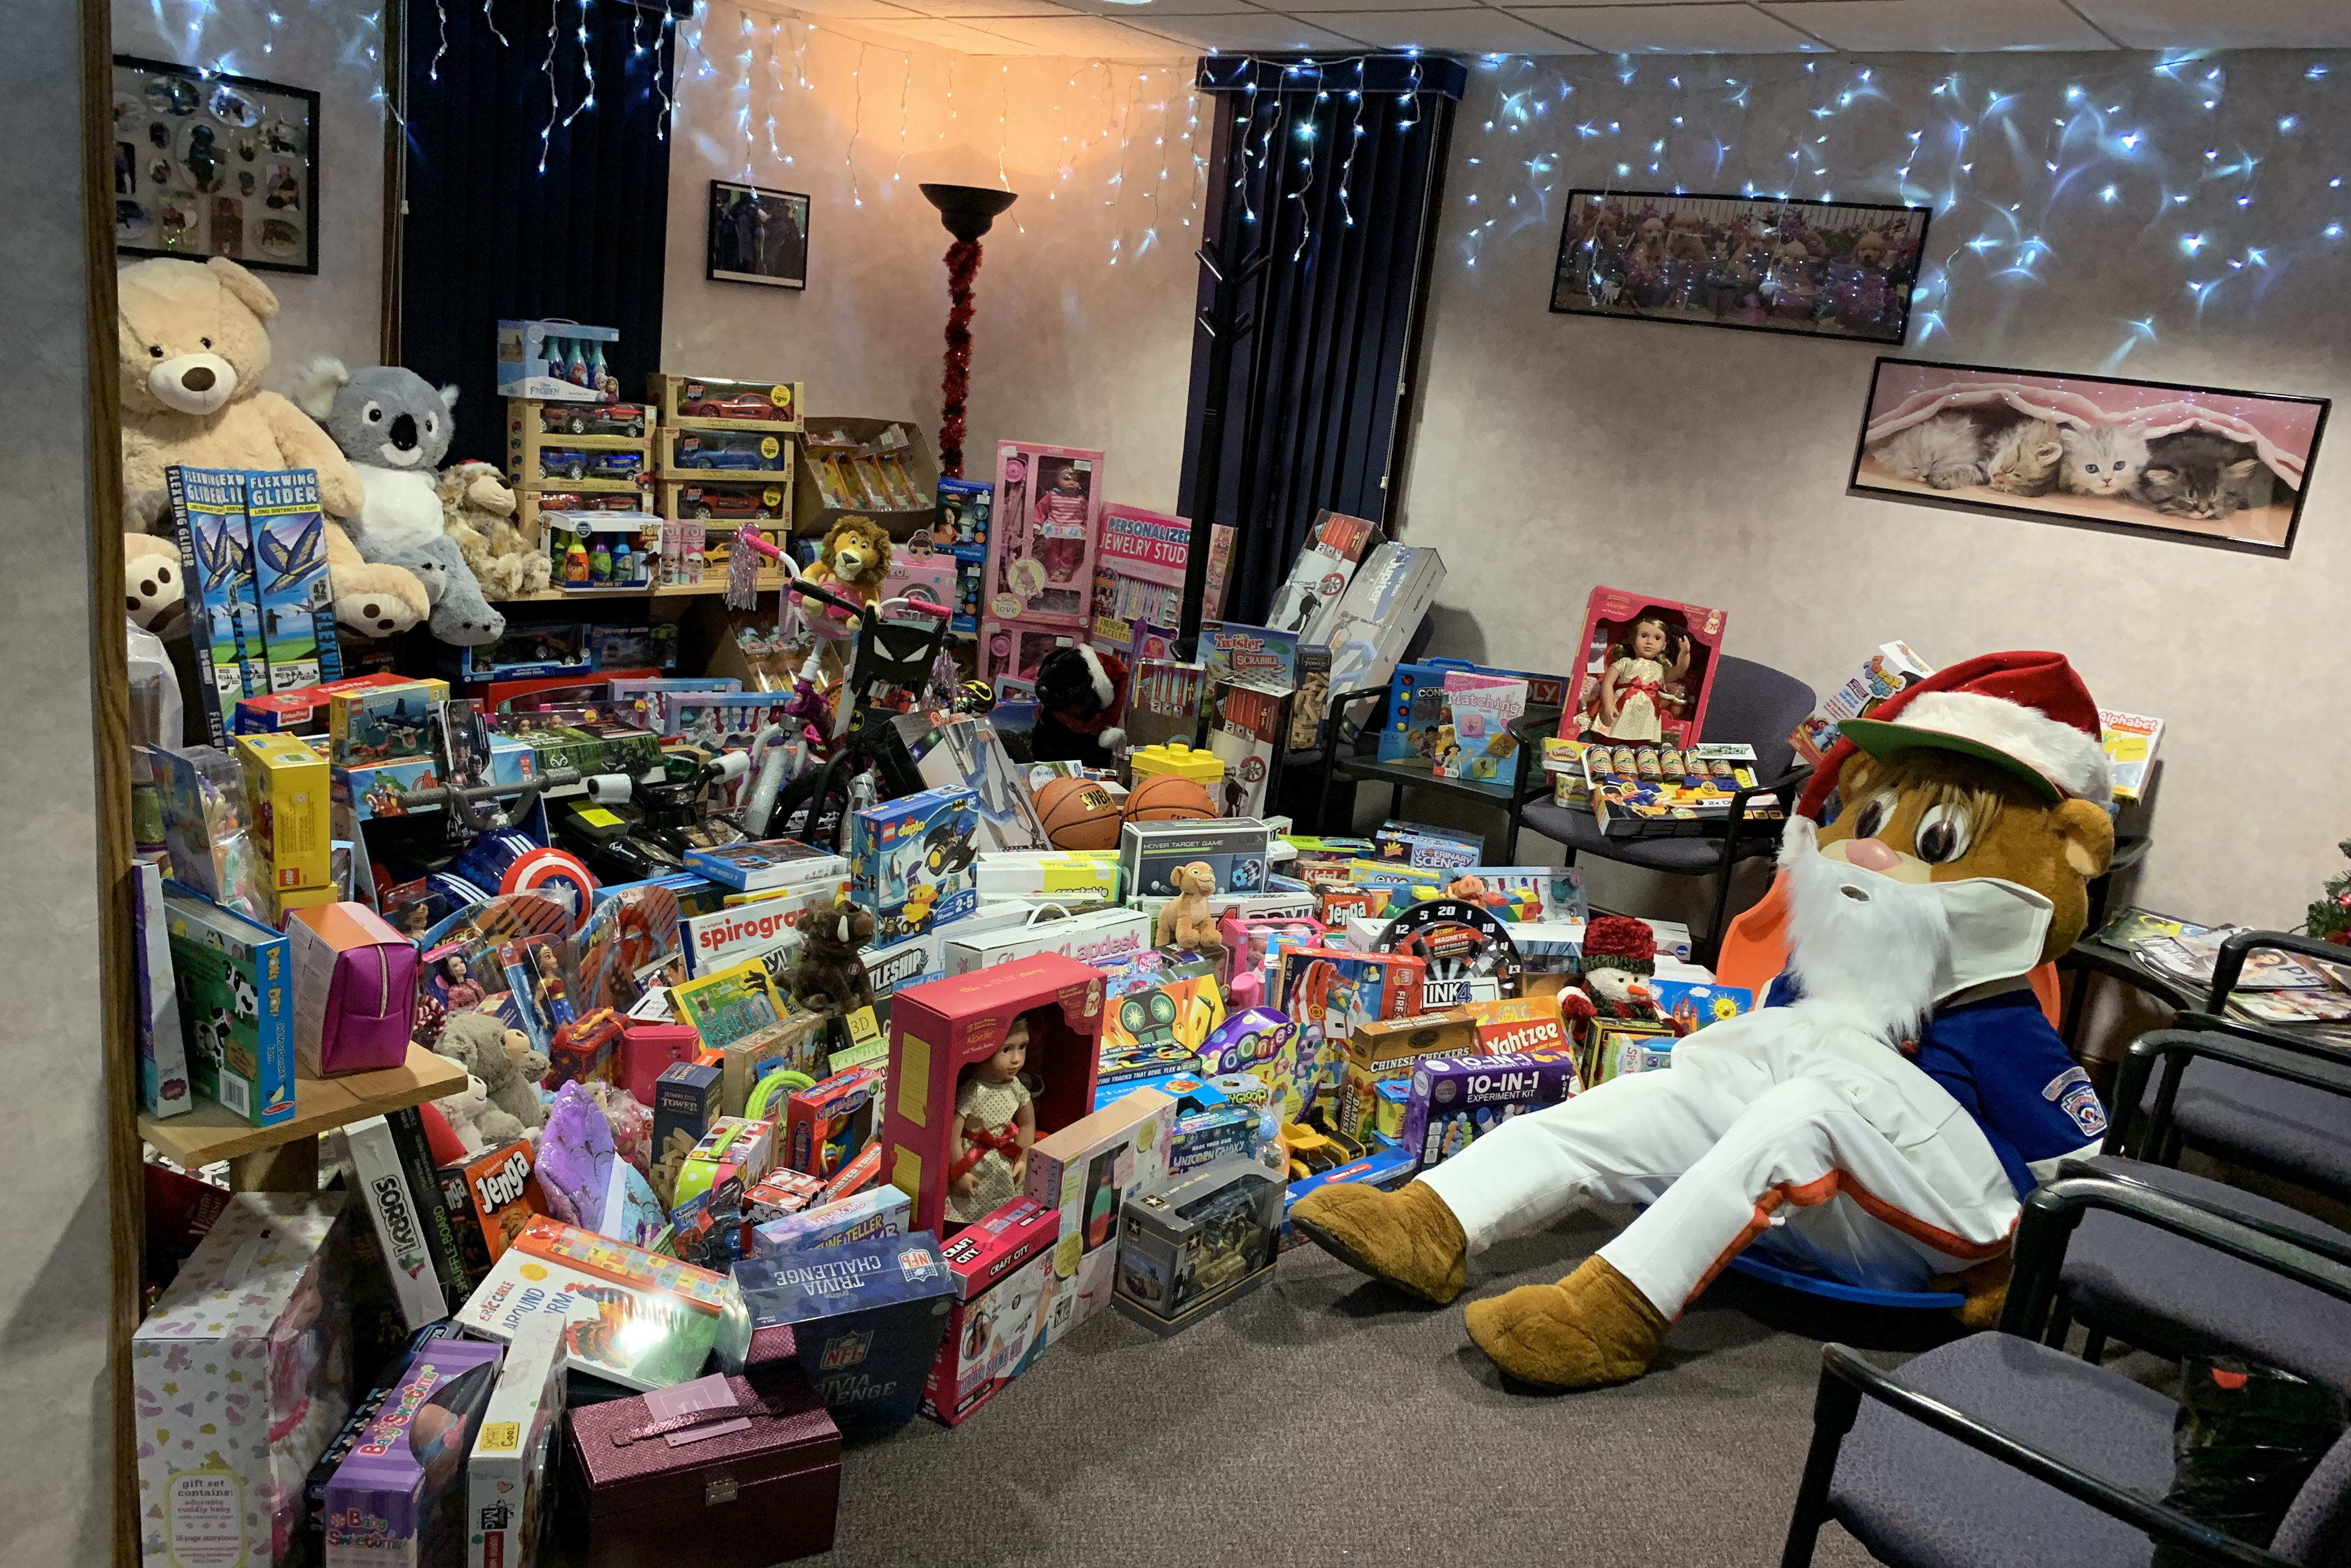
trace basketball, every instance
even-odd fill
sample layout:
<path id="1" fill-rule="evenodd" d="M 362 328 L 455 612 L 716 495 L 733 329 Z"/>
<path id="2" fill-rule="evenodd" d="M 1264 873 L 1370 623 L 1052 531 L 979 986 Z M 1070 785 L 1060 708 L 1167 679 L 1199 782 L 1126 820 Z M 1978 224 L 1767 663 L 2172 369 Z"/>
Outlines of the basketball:
<path id="1" fill-rule="evenodd" d="M 1217 815 L 1208 792 L 1197 780 L 1167 773 L 1144 776 L 1129 793 L 1125 809 L 1125 821 L 1150 821 L 1208 819 Z"/>
<path id="2" fill-rule="evenodd" d="M 1104 785 L 1087 779 L 1057 777 L 1034 792 L 1034 805 L 1050 843 L 1056 849 L 1068 851 L 1114 849 L 1118 844 L 1121 817 L 1118 804 Z"/>

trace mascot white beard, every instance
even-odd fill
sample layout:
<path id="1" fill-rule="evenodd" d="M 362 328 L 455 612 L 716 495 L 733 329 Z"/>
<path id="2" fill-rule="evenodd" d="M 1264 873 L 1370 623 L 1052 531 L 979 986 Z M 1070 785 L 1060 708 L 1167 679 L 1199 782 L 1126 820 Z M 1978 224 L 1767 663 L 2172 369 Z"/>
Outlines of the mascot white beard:
<path id="1" fill-rule="evenodd" d="M 1938 983 L 1950 969 L 1951 922 L 1935 884 L 1901 881 L 1821 853 L 1814 822 L 1799 815 L 1787 823 L 1778 862 L 1787 873 L 1789 964 L 1804 998 L 1794 1006 L 1823 1028 L 1854 1030 L 1891 1045 L 1909 1038 L 1938 1000 Z"/>

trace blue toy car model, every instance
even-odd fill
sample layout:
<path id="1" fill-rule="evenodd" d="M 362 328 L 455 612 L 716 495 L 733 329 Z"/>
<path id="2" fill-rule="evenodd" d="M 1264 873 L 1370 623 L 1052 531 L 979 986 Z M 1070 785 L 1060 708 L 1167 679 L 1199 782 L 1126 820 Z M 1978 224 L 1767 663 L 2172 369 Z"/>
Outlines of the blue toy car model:
<path id="1" fill-rule="evenodd" d="M 561 477 L 576 480 L 590 477 L 634 480 L 642 465 L 642 456 L 633 451 L 586 452 L 575 449 L 549 448 L 540 451 L 541 477 Z"/>
<path id="2" fill-rule="evenodd" d="M 628 451 L 591 453 L 588 471 L 593 476 L 607 478 L 634 479 L 641 468 L 643 460 L 638 453 Z"/>
<path id="3" fill-rule="evenodd" d="M 769 466 L 756 452 L 740 450 L 701 448 L 680 455 L 681 466 L 705 469 L 760 471 Z"/>

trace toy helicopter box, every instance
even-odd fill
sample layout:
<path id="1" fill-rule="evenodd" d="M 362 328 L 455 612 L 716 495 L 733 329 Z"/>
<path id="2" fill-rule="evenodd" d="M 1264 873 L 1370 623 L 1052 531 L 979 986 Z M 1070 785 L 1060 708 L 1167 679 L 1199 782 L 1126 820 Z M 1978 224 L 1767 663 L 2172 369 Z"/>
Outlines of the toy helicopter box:
<path id="1" fill-rule="evenodd" d="M 427 677 L 398 685 L 379 685 L 329 694 L 327 706 L 329 761 L 343 765 L 360 765 L 430 755 L 431 713 L 449 697 L 447 682 Z"/>
<path id="2" fill-rule="evenodd" d="M 288 958 L 290 941 L 283 934 L 214 904 L 181 883 L 166 881 L 163 904 L 184 1040 L 188 1041 L 195 1092 L 256 1128 L 284 1123 L 295 1113 L 292 987 Z"/>
<path id="3" fill-rule="evenodd" d="M 314 469 L 246 472 L 246 510 L 255 549 L 256 580 L 271 692 L 282 692 L 340 679 L 342 673 L 325 555 L 323 517 Z"/>
<path id="4" fill-rule="evenodd" d="M 977 796 L 968 789 L 950 787 L 926 790 L 855 812 L 852 825 L 850 849 L 852 898 L 876 916 L 876 941 L 886 943 L 957 920 L 976 909 L 977 901 L 972 865 L 977 857 L 980 816 Z"/>
<path id="5" fill-rule="evenodd" d="M 1215 877 L 1215 893 L 1255 893 L 1265 887 L 1270 834 L 1263 821 L 1250 818 L 1125 822 L 1121 829 L 1120 865 L 1131 897 L 1169 897 L 1178 893 L 1171 876 L 1177 867 L 1205 862 Z"/>

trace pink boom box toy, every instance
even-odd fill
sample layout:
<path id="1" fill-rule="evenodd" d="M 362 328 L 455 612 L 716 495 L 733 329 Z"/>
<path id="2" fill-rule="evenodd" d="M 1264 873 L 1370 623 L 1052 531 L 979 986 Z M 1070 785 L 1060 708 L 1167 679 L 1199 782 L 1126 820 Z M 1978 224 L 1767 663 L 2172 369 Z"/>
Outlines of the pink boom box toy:
<path id="1" fill-rule="evenodd" d="M 908 1228 L 941 1233 L 946 1218 L 952 1133 L 963 1070 L 984 1062 L 999 1049 L 1013 1020 L 1026 1018 L 1029 1040 L 1024 1076 L 1030 1085 L 1038 1139 L 1087 1115 L 1092 1104 L 1103 1015 L 1102 973 L 1060 954 L 1040 954 L 899 991 L 893 1000 L 882 1143 L 883 1176 L 914 1201 Z"/>
<path id="2" fill-rule="evenodd" d="M 340 903 L 292 911 L 287 928 L 294 999 L 294 1045 L 300 1069 L 310 1076 L 322 1077 L 402 1066 L 406 1061 L 418 990 L 419 956 L 415 945 L 366 906 L 356 903 Z"/>
<path id="3" fill-rule="evenodd" d="M 1025 620 L 1086 631 L 1092 613 L 1096 538 L 1103 500 L 1102 452 L 1004 441 L 998 446 L 994 512 L 981 606 L 982 616 L 999 621 Z"/>

